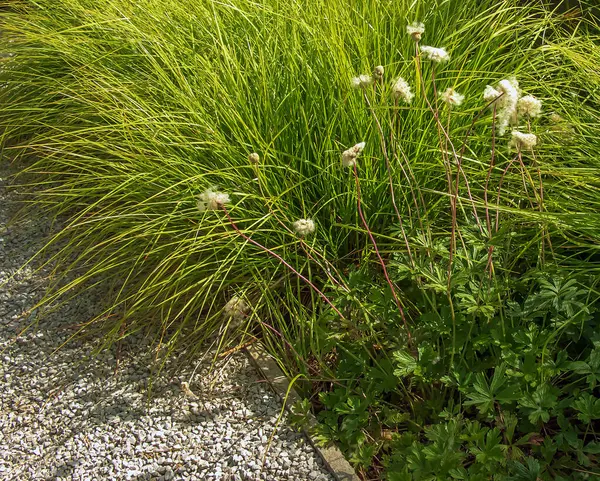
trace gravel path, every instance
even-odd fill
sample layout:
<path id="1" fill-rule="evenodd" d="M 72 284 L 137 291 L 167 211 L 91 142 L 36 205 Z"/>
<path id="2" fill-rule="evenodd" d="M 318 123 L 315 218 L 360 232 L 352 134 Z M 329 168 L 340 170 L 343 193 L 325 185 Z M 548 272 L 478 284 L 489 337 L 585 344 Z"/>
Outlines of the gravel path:
<path id="1" fill-rule="evenodd" d="M 73 326 L 91 316 L 99 299 L 92 293 L 65 305 L 20 337 L 15 335 L 32 322 L 23 315 L 45 291 L 47 273 L 26 269 L 15 275 L 16 270 L 41 246 L 42 237 L 50 232 L 51 225 L 43 219 L 28 219 L 16 225 L 7 224 L 16 206 L 15 193 L 4 190 L 8 168 L 5 162 L 0 167 L 0 343 L 0 480 L 7 480 L 295 480 L 333 480 L 305 438 L 282 423 L 265 455 L 281 406 L 279 400 L 259 378 L 243 354 L 233 355 L 211 373 L 208 360 L 197 360 L 196 365 L 168 362 L 163 372 L 153 379 L 151 396 L 148 390 L 154 357 L 145 338 L 133 337 L 122 345 L 118 370 L 114 348 L 92 357 L 93 341 L 75 341 L 56 351 L 73 333 Z M 181 382 L 188 382 L 191 392 L 185 392 Z"/>

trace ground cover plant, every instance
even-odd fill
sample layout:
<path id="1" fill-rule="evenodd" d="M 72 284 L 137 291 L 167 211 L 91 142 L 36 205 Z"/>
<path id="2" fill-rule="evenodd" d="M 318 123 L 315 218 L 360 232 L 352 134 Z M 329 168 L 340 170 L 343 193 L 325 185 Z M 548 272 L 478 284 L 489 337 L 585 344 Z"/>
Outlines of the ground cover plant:
<path id="1" fill-rule="evenodd" d="M 104 0 L 24 0 L 8 4 L 1 14 L 2 154 L 24 161 L 38 193 L 30 211 L 35 215 L 67 215 L 71 222 L 52 242 L 67 242 L 58 257 L 56 286 L 46 302 L 74 294 L 81 286 L 104 282 L 111 293 L 106 311 L 81 328 L 99 329 L 108 344 L 142 328 L 168 349 L 180 342 L 199 349 L 211 340 L 225 353 L 259 337 L 305 390 L 307 401 L 295 407 L 299 420 L 307 409 L 316 409 L 321 422 L 317 432 L 323 442 L 338 442 L 365 479 L 414 480 L 510 480 L 585 479 L 598 474 L 600 339 L 598 335 L 600 91 L 598 27 L 586 8 L 555 10 L 547 4 L 506 1 L 325 1 L 299 2 Z M 61 270 L 80 269 L 78 280 L 61 284 Z"/>

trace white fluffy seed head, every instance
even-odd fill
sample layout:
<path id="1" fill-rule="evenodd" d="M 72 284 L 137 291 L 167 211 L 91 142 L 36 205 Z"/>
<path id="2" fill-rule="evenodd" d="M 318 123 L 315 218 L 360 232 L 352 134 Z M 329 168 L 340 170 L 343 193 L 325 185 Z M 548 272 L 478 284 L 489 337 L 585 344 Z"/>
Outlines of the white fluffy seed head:
<path id="1" fill-rule="evenodd" d="M 352 78 L 352 87 L 357 89 L 362 87 L 366 87 L 373 84 L 374 80 L 373 77 L 369 75 L 364 74 L 357 77 Z"/>
<path id="2" fill-rule="evenodd" d="M 425 27 L 423 23 L 417 22 L 413 22 L 412 24 L 408 25 L 407 26 L 407 33 L 417 42 L 421 40 L 422 35 L 425 31 Z"/>
<path id="3" fill-rule="evenodd" d="M 260 161 L 260 157 L 258 153 L 254 152 L 254 153 L 249 154 L 248 159 L 251 164 L 258 164 Z"/>
<path id="4" fill-rule="evenodd" d="M 504 94 L 500 99 L 500 103 L 502 107 L 509 106 L 516 106 L 520 93 L 518 82 L 514 77 L 510 79 L 505 79 L 500 81 L 498 85 L 498 91 Z"/>
<path id="5" fill-rule="evenodd" d="M 299 219 L 293 223 L 293 228 L 296 233 L 302 236 L 306 236 L 313 233 L 315 230 L 315 224 L 313 220 L 309 219 Z"/>
<path id="6" fill-rule="evenodd" d="M 351 149 L 344 151 L 342 155 L 342 163 L 344 167 L 350 168 L 354 167 L 355 164 L 356 166 L 356 156 L 352 154 Z"/>
<path id="7" fill-rule="evenodd" d="M 518 100 L 517 105 L 518 114 L 522 116 L 528 116 L 532 118 L 537 117 L 541 114 L 542 106 L 542 102 L 538 99 L 532 95 L 528 95 L 523 97 Z"/>
<path id="8" fill-rule="evenodd" d="M 226 304 L 223 310 L 225 317 L 234 319 L 235 320 L 242 320 L 247 315 L 249 308 L 247 303 L 241 298 L 237 296 L 233 296 Z"/>
<path id="9" fill-rule="evenodd" d="M 342 153 L 342 163 L 344 167 L 354 167 L 356 164 L 357 157 L 361 154 L 365 147 L 365 142 L 361 142 L 348 149 Z"/>
<path id="10" fill-rule="evenodd" d="M 484 101 L 488 103 L 492 102 L 498 99 L 502 94 L 503 93 L 499 91 L 493 87 L 489 85 L 487 85 L 484 91 L 483 96 Z"/>
<path id="11" fill-rule="evenodd" d="M 518 123 L 517 105 L 520 94 L 519 84 L 515 78 L 501 80 L 499 83 L 497 89 L 502 95 L 497 102 L 497 129 L 500 136 L 504 135 L 509 125 L 514 125 Z"/>
<path id="12" fill-rule="evenodd" d="M 443 101 L 450 106 L 460 106 L 463 102 L 465 97 L 461 94 L 452 88 L 448 88 L 441 96 Z"/>
<path id="13" fill-rule="evenodd" d="M 383 78 L 384 72 L 384 67 L 380 65 L 379 65 L 374 68 L 373 75 L 372 74 L 373 79 L 380 80 Z"/>
<path id="14" fill-rule="evenodd" d="M 215 191 L 211 189 L 207 189 L 207 190 L 198 196 L 198 200 L 197 205 L 198 209 L 202 212 L 210 210 L 217 210 L 221 209 L 224 205 L 230 202 L 229 195 L 226 193 Z"/>
<path id="15" fill-rule="evenodd" d="M 524 133 L 513 129 L 512 133 L 512 137 L 508 147 L 512 148 L 516 148 L 519 150 L 527 150 L 531 149 L 537 145 L 537 135 L 529 133 Z"/>
<path id="16" fill-rule="evenodd" d="M 366 143 L 365 142 L 362 142 L 355 144 L 351 149 L 355 154 L 357 156 L 361 154 L 364 149 L 366 145 Z"/>
<path id="17" fill-rule="evenodd" d="M 450 60 L 450 56 L 445 49 L 428 46 L 422 46 L 420 49 L 421 54 L 430 60 L 436 63 L 441 63 Z"/>
<path id="18" fill-rule="evenodd" d="M 396 98 L 401 99 L 408 104 L 410 104 L 415 95 L 411 92 L 410 85 L 402 77 L 398 78 L 393 87 L 393 93 Z"/>

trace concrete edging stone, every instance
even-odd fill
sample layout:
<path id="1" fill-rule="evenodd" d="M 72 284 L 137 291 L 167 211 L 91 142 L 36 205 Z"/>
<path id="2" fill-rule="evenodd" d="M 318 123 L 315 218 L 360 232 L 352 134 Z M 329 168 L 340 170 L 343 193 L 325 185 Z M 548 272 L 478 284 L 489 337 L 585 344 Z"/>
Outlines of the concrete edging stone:
<path id="1" fill-rule="evenodd" d="M 262 346 L 254 344 L 245 349 L 248 356 L 258 371 L 269 383 L 276 394 L 284 401 L 286 395 L 289 391 L 285 408 L 289 411 L 289 407 L 301 400 L 295 389 L 289 389 L 290 381 L 285 375 L 276 362 L 265 350 Z M 338 481 L 360 481 L 360 479 L 350 464 L 345 458 L 337 446 L 323 447 L 318 446 L 308 430 L 318 423 L 313 414 L 309 412 L 308 429 L 305 433 L 311 444 L 323 460 L 326 466 Z"/>

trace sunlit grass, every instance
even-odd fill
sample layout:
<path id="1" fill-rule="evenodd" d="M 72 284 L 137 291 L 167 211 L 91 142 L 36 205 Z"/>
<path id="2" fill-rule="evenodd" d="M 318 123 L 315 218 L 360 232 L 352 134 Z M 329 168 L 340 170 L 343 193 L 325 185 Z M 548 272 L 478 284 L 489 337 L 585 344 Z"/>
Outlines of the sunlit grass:
<path id="1" fill-rule="evenodd" d="M 451 234 L 452 214 L 436 123 L 424 97 L 433 98 L 432 64 L 424 62 L 421 82 L 415 60 L 415 44 L 406 33 L 406 24 L 418 19 L 427 25 L 422 44 L 446 47 L 452 59 L 435 71 L 438 92 L 452 86 L 466 95 L 465 105 L 453 110 L 447 127 L 458 148 L 483 106 L 482 89 L 509 76 L 517 76 L 523 90 L 544 100 L 544 116 L 531 126 L 540 139 L 530 176 L 543 178 L 544 207 L 527 203 L 519 170 L 509 170 L 500 193 L 500 231 L 491 239 L 482 234 L 478 241 L 504 247 L 494 260 L 495 273 L 519 274 L 544 261 L 598 274 L 600 137 L 598 43 L 572 13 L 566 17 L 540 6 L 523 6 L 511 1 L 314 1 L 305 3 L 232 1 L 22 0 L 1 13 L 0 51 L 15 55 L 2 58 L 1 88 L 4 155 L 25 159 L 41 190 L 32 211 L 38 215 L 68 215 L 67 245 L 60 253 L 64 268 L 83 267 L 86 274 L 51 293 L 49 299 L 100 278 L 113 285 L 112 317 L 101 316 L 112 341 L 123 332 L 153 326 L 160 342 L 189 342 L 194 345 L 218 332 L 230 346 L 260 332 L 272 351 L 302 370 L 309 355 L 322 355 L 332 313 L 329 305 L 294 272 L 299 272 L 335 302 L 344 294 L 331 278 L 345 284 L 351 271 L 369 265 L 380 274 L 380 263 L 358 214 L 353 174 L 341 166 L 340 153 L 361 140 L 367 143 L 358 168 L 363 211 L 384 259 L 408 254 L 392 203 L 376 117 L 380 120 L 391 158 L 391 172 L 398 206 L 411 250 L 425 260 L 436 243 L 447 244 Z M 473 229 L 472 204 L 484 219 L 485 205 L 484 187 L 490 159 L 492 115 L 486 110 L 474 124 L 462 163 L 474 200 L 471 204 L 461 179 L 457 232 L 469 236 Z M 197 196 L 214 186 L 232 197 L 227 211 L 238 227 L 264 250 L 237 233 L 223 211 L 198 212 Z M 251 309 L 240 327 L 223 318 L 223 306 L 233 295 L 244 297 Z M 394 108 L 390 87 L 399 75 L 407 79 L 417 96 L 412 104 Z M 364 92 L 350 88 L 352 76 L 371 73 L 376 64 L 385 67 L 384 83 Z M 506 138 L 497 139 L 494 189 L 510 157 Z M 304 239 L 292 232 L 293 221 L 313 218 L 317 231 Z M 411 326 L 420 315 L 411 308 L 410 294 L 399 293 Z M 261 154 L 258 167 L 247 160 L 252 151 Z M 440 119 L 446 125 L 446 109 Z"/>

